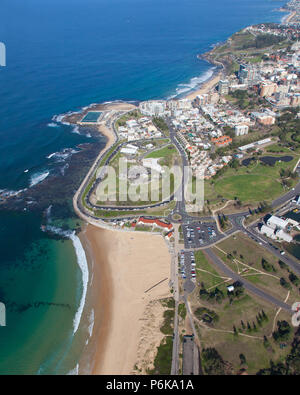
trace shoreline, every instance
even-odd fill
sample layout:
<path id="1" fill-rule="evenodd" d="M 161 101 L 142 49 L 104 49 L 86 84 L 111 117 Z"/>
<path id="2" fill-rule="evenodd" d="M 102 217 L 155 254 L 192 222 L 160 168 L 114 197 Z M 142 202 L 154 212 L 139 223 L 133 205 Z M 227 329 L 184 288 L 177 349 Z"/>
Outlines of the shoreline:
<path id="1" fill-rule="evenodd" d="M 90 368 L 92 374 L 132 374 L 136 363 L 146 354 L 144 348 L 149 344 L 140 341 L 140 335 L 145 332 L 144 323 L 153 312 L 149 311 L 149 304 L 154 303 L 159 299 L 171 296 L 169 286 L 171 257 L 167 245 L 162 236 L 139 233 L 121 232 L 97 228 L 89 223 L 80 235 L 93 275 L 91 286 L 91 296 L 95 317 L 93 333 L 83 357 L 79 364 L 83 364 L 89 357 L 92 361 Z M 160 344 L 162 333 L 152 331 L 152 342 L 156 347 Z M 148 292 L 144 292 L 162 280 L 166 280 Z M 148 357 L 149 361 L 143 362 L 150 364 L 152 359 Z"/>
<path id="2" fill-rule="evenodd" d="M 79 237 L 86 255 L 91 276 L 89 284 L 89 300 L 91 304 L 88 309 L 94 312 L 94 322 L 92 332 L 90 335 L 89 341 L 79 362 L 79 367 L 89 365 L 88 374 L 92 374 L 95 364 L 101 364 L 103 359 L 107 344 L 108 337 L 111 324 L 111 318 L 113 291 L 113 286 L 111 272 L 110 268 L 107 262 L 107 258 L 108 252 L 104 244 L 101 249 L 95 249 L 95 241 L 93 237 L 93 232 L 90 232 L 88 227 L 92 225 L 85 225 L 84 230 L 80 233 Z M 81 373 L 86 375 L 86 372 Z"/>
<path id="3" fill-rule="evenodd" d="M 212 76 L 202 83 L 201 83 L 197 89 L 191 92 L 187 93 L 187 95 L 183 97 L 185 97 L 185 98 L 193 101 L 198 95 L 206 94 L 211 90 L 213 89 L 215 85 L 217 85 L 220 79 L 222 78 L 223 72 L 222 70 L 218 69 L 218 71 L 215 71 Z"/>
<path id="4" fill-rule="evenodd" d="M 290 10 L 283 8 L 281 8 L 277 11 L 282 12 L 287 14 L 281 18 L 280 24 L 286 24 L 291 23 L 293 18 L 297 15 L 297 12 L 294 10 Z"/>
<path id="5" fill-rule="evenodd" d="M 89 347 L 93 345 L 92 358 L 93 356 L 92 374 L 131 374 L 138 354 L 138 346 L 140 342 L 139 334 L 142 330 L 141 321 L 146 308 L 145 299 L 140 291 L 134 301 L 136 303 L 134 311 L 130 310 L 130 300 L 124 296 L 128 290 L 124 284 L 133 281 L 134 276 L 141 265 L 147 265 L 147 258 L 141 261 L 131 274 L 127 269 L 120 277 L 119 273 L 124 269 L 124 264 L 133 264 L 128 257 L 132 257 L 131 247 L 135 249 L 135 258 L 141 243 L 131 246 L 130 239 L 139 238 L 138 233 L 107 230 L 99 222 L 96 226 L 89 224 L 80 235 L 85 251 L 88 251 L 89 259 L 94 277 L 92 287 L 95 298 L 95 324 Z M 174 97 L 176 99 L 180 97 L 193 100 L 199 95 L 207 93 L 217 84 L 224 74 L 224 70 L 217 66 L 212 75 L 195 89 Z M 115 135 L 103 124 L 96 127 L 107 139 L 106 144 L 97 159 L 112 146 L 115 141 Z M 88 106 L 85 110 L 101 108 L 106 105 L 115 106 L 121 102 L 114 102 Z M 146 233 L 139 236 L 146 239 L 144 250 L 151 245 L 149 237 L 158 237 Z M 77 199 L 80 188 L 76 193 L 73 200 L 76 213 L 81 213 L 77 206 Z M 293 12 L 283 18 L 287 18 L 284 23 L 288 23 L 295 13 Z M 82 185 L 94 169 L 93 165 L 82 183 Z M 119 248 L 122 241 L 124 249 L 122 254 Z M 168 293 L 165 288 L 165 295 L 171 296 L 167 283 Z M 124 321 L 127 315 L 132 316 L 130 321 Z M 171 254 L 167 251 L 168 256 L 171 261 Z M 141 286 L 138 282 L 132 286 Z M 134 321 L 135 327 L 131 328 Z M 126 336 L 130 336 L 130 342 Z M 114 241 L 117 245 L 112 245 Z M 141 277 L 141 281 L 146 280 Z M 83 216 L 78 215 L 85 220 Z M 166 245 L 162 238 L 162 242 Z M 117 271 L 117 279 L 115 274 Z"/>

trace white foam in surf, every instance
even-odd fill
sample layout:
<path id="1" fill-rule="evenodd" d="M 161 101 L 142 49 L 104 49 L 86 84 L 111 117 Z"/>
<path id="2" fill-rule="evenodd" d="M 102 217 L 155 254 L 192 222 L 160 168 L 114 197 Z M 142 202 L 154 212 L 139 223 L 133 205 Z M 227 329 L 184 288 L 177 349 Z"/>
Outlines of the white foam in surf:
<path id="1" fill-rule="evenodd" d="M 89 272 L 88 267 L 87 260 L 84 249 L 78 236 L 73 232 L 69 231 L 65 231 L 59 228 L 49 225 L 48 225 L 42 229 L 42 230 L 51 232 L 70 239 L 72 241 L 75 251 L 77 259 L 77 262 L 82 273 L 82 294 L 79 306 L 77 311 L 73 320 L 73 333 L 75 334 L 79 327 L 86 299 L 88 283 L 89 279 Z"/>
<path id="2" fill-rule="evenodd" d="M 95 316 L 94 309 L 92 309 L 89 317 L 89 328 L 88 326 L 89 336 L 91 337 L 93 333 L 94 323 Z"/>
<path id="3" fill-rule="evenodd" d="M 74 154 L 78 153 L 79 151 L 75 149 L 71 148 L 64 148 L 63 150 L 59 152 L 55 152 L 50 154 L 45 158 L 49 159 L 54 158 L 58 161 L 64 161 L 68 159 L 68 158 Z"/>
<path id="4" fill-rule="evenodd" d="M 80 134 L 79 126 L 77 125 L 73 128 L 72 133 L 79 134 Z"/>
<path id="5" fill-rule="evenodd" d="M 77 364 L 74 369 L 73 369 L 66 374 L 68 375 L 78 375 L 79 373 L 79 364 Z"/>
<path id="6" fill-rule="evenodd" d="M 89 276 L 88 266 L 86 257 L 85 252 L 80 241 L 79 237 L 75 235 L 75 232 L 70 235 L 70 239 L 72 240 L 75 250 L 77 258 L 77 261 L 82 273 L 82 283 L 83 289 L 79 307 L 75 315 L 73 322 L 73 326 L 74 334 L 76 333 L 79 327 L 84 307 L 87 293 L 87 288 L 88 284 Z"/>
<path id="7" fill-rule="evenodd" d="M 36 185 L 46 179 L 50 173 L 48 170 L 44 172 L 42 172 L 36 173 L 31 176 L 30 181 L 30 187 L 34 187 L 32 186 Z"/>
<path id="8" fill-rule="evenodd" d="M 3 189 L 0 190 L 0 197 L 4 198 L 8 198 L 17 196 L 21 194 L 21 193 L 26 191 L 28 189 L 26 188 L 24 189 L 18 190 L 18 191 Z"/>
<path id="9" fill-rule="evenodd" d="M 76 313 L 73 322 L 74 335 L 76 333 L 80 324 L 81 318 L 83 311 L 85 303 L 89 276 L 88 266 L 86 257 L 85 252 L 80 241 L 79 237 L 75 235 L 75 231 L 70 237 L 73 243 L 75 250 L 79 267 L 80 267 L 82 274 L 82 282 L 83 288 L 82 295 L 79 307 Z"/>
<path id="10" fill-rule="evenodd" d="M 52 122 L 53 123 L 50 123 L 46 126 L 53 128 L 59 127 L 60 126 L 56 123 Z"/>
<path id="11" fill-rule="evenodd" d="M 212 67 L 200 76 L 191 78 L 191 79 L 188 83 L 184 84 L 179 84 L 177 88 L 176 89 L 176 93 L 167 99 L 171 99 L 192 91 L 197 90 L 195 89 L 212 77 L 213 74 L 216 67 Z"/>

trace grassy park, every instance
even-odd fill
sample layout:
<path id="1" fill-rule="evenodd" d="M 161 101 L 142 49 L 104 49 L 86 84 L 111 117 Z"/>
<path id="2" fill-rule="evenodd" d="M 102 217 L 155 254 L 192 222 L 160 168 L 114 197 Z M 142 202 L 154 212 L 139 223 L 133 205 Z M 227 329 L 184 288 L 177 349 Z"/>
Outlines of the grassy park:
<path id="1" fill-rule="evenodd" d="M 272 333 L 276 327 L 277 320 L 290 320 L 289 314 L 283 311 L 278 313 L 278 309 L 244 290 L 238 296 L 230 297 L 227 293 L 227 286 L 232 282 L 225 278 L 223 273 L 213 265 L 203 252 L 199 251 L 195 253 L 197 269 L 197 285 L 190 298 L 190 302 L 197 331 L 200 337 L 202 349 L 207 348 L 215 348 L 223 359 L 225 372 L 237 373 L 241 369 L 245 369 L 248 374 L 255 374 L 258 370 L 268 367 L 270 359 L 279 360 L 284 359 L 288 352 L 288 348 L 282 348 L 273 340 Z M 243 243 L 243 239 L 236 238 L 233 245 L 235 249 L 241 245 L 241 251 L 248 259 L 251 254 L 251 246 Z M 210 298 L 203 295 L 203 289 L 210 293 Z M 211 296 L 216 294 L 221 295 L 218 299 Z M 261 257 L 262 251 L 259 251 L 257 257 Z M 266 257 L 271 260 L 270 256 Z"/>
<path id="2" fill-rule="evenodd" d="M 290 162 L 276 162 L 273 166 L 264 164 L 260 162 L 259 157 L 254 160 L 247 166 L 241 165 L 236 168 L 229 167 L 222 173 L 218 176 L 205 182 L 205 199 L 212 203 L 216 203 L 222 199 L 233 200 L 237 198 L 244 204 L 255 204 L 264 201 L 269 202 L 287 191 L 284 185 L 284 179 L 281 175 L 282 170 L 286 171 L 288 169 L 292 171 L 299 158 L 297 155 L 289 153 L 293 158 Z M 296 184 L 297 179 L 289 178 L 291 187 Z M 281 155 L 272 153 L 272 156 L 281 156 Z"/>
<path id="3" fill-rule="evenodd" d="M 291 301 L 296 301 L 299 294 L 298 286 L 300 283 L 300 279 L 294 278 L 291 273 L 292 273 L 288 267 L 279 261 L 277 257 L 250 239 L 241 232 L 219 243 L 213 248 L 215 253 L 234 271 L 239 274 L 247 280 L 268 293 L 281 300 L 285 300 L 288 294 Z M 281 286 L 282 278 L 285 282 Z M 294 281 L 289 281 L 291 277 Z"/>

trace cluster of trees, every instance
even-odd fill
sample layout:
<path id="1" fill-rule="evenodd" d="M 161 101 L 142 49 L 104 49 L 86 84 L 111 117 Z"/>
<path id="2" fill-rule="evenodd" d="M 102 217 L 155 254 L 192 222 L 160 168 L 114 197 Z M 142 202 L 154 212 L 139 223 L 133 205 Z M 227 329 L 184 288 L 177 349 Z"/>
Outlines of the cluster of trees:
<path id="1" fill-rule="evenodd" d="M 169 132 L 169 129 L 167 124 L 163 118 L 159 117 L 154 117 L 152 120 L 153 124 L 159 129 L 164 132 L 167 133 Z"/>
<path id="2" fill-rule="evenodd" d="M 268 368 L 262 369 L 256 374 L 261 375 L 300 375 L 300 330 L 299 327 L 295 335 L 293 341 L 291 345 L 291 349 L 289 353 L 283 362 L 276 363 L 270 360 L 270 365 Z M 280 328 L 279 341 L 287 341 L 285 340 L 280 340 L 280 336 L 283 335 L 283 339 L 290 339 L 292 330 L 288 323 L 285 321 L 283 324 L 281 320 L 281 322 L 278 326 Z M 266 347 L 269 343 L 267 340 Z M 275 336 L 279 336 L 277 335 L 278 329 Z"/>
<path id="3" fill-rule="evenodd" d="M 261 34 L 256 36 L 254 40 L 248 40 L 242 45 L 242 49 L 254 48 L 254 47 L 259 49 L 264 48 L 266 48 L 279 43 L 286 39 L 285 38 L 281 36 L 276 36 L 272 34 Z"/>
<path id="4" fill-rule="evenodd" d="M 232 303 L 233 299 L 241 297 L 244 293 L 244 289 L 243 284 L 237 281 L 233 285 L 235 290 L 231 291 L 232 292 L 227 291 L 227 295 L 223 294 L 225 293 L 217 287 L 213 290 L 212 291 L 208 291 L 204 288 L 204 284 L 202 284 L 202 288 L 200 289 L 199 296 L 201 300 L 204 300 L 212 303 L 215 302 L 221 304 L 223 300 L 227 297 L 229 298 L 229 302 Z"/>
<path id="5" fill-rule="evenodd" d="M 291 187 L 293 183 L 292 180 L 293 179 L 297 178 L 298 176 L 296 172 L 294 174 L 291 169 L 283 169 L 283 167 L 280 171 L 280 173 L 281 181 L 284 186 Z"/>
<path id="6" fill-rule="evenodd" d="M 132 118 L 133 118 L 137 119 L 141 117 L 141 114 L 139 110 L 134 110 L 126 114 L 116 121 L 116 126 L 125 126 L 127 121 Z"/>
<path id="7" fill-rule="evenodd" d="M 264 270 L 268 272 L 277 272 L 277 269 L 273 266 L 275 265 L 270 264 L 268 261 L 263 258 L 262 259 L 261 263 Z"/>
<path id="8" fill-rule="evenodd" d="M 299 286 L 300 282 L 299 278 L 292 272 L 290 272 L 289 276 L 289 280 L 292 281 L 290 282 L 296 286 Z"/>
<path id="9" fill-rule="evenodd" d="M 234 290 L 232 291 L 227 293 L 230 300 L 230 303 L 234 298 L 238 298 L 244 295 L 244 288 L 243 284 L 238 281 L 237 280 L 234 284 L 233 282 Z"/>
<path id="10" fill-rule="evenodd" d="M 284 269 L 288 271 L 289 272 L 289 276 L 288 277 L 290 281 L 293 285 L 298 286 L 300 285 L 300 280 L 298 276 L 290 270 L 287 264 L 280 260 L 279 259 L 278 263 L 281 269 Z M 282 286 L 284 286 L 286 288 L 290 289 L 290 285 L 283 277 L 282 280 Z M 285 284 L 287 283 L 288 285 Z"/>
<path id="11" fill-rule="evenodd" d="M 262 35 L 258 35 L 255 40 L 255 47 L 258 48 L 263 48 L 268 47 L 272 45 L 277 44 L 286 39 L 281 36 L 277 36 L 270 34 L 260 34 Z"/>
<path id="12" fill-rule="evenodd" d="M 215 311 L 214 313 L 214 311 L 204 307 L 199 307 L 194 313 L 197 318 L 208 324 L 213 324 L 219 321 L 219 317 Z"/>
<path id="13" fill-rule="evenodd" d="M 250 103 L 252 96 L 249 95 L 247 91 L 248 90 L 243 90 L 239 89 L 230 93 L 230 96 L 237 100 L 236 104 L 242 109 L 246 109 L 250 104 Z"/>
<path id="14" fill-rule="evenodd" d="M 253 209 L 249 208 L 249 214 L 252 215 L 263 213 L 267 213 L 271 211 L 272 209 L 271 205 L 268 203 L 264 201 L 262 202 L 260 202 L 257 208 L 258 209 L 251 210 Z"/>
<path id="15" fill-rule="evenodd" d="M 293 285 L 298 286 L 299 286 L 300 282 L 299 278 L 292 272 L 290 272 L 289 277 L 289 279 Z M 283 277 L 281 277 L 280 280 L 280 285 L 286 289 L 291 291 L 292 287 L 289 281 L 288 281 Z"/>
<path id="16" fill-rule="evenodd" d="M 242 319 L 241 322 L 241 326 L 238 330 L 242 332 L 244 331 L 248 332 L 246 333 L 257 332 L 257 325 L 260 327 L 262 327 L 265 322 L 268 322 L 268 317 L 264 311 L 263 309 L 261 312 L 259 312 L 256 316 L 256 324 L 255 321 L 252 321 L 252 325 L 248 320 L 245 324 Z M 235 325 L 234 328 L 234 333 L 238 334 L 235 329 Z"/>
<path id="17" fill-rule="evenodd" d="M 200 299 L 211 302 L 211 303 L 216 302 L 220 304 L 221 304 L 225 297 L 224 293 L 217 287 L 215 289 L 211 291 L 207 291 L 205 288 L 201 288 L 199 294 Z"/>
<path id="18" fill-rule="evenodd" d="M 228 222 L 228 218 L 223 214 L 218 214 L 218 219 L 220 226 L 223 230 L 225 229 Z"/>
<path id="19" fill-rule="evenodd" d="M 279 129 L 275 132 L 279 137 L 281 142 L 286 143 L 295 148 L 300 142 L 300 120 L 297 116 L 299 111 L 299 107 L 293 107 L 285 109 L 282 115 L 277 119 L 276 124 L 276 128 Z"/>
<path id="20" fill-rule="evenodd" d="M 273 332 L 273 334 L 272 335 L 274 340 L 278 343 L 282 342 L 286 342 L 290 340 L 292 333 L 292 329 L 288 322 L 284 320 L 280 321 L 277 321 L 277 330 Z"/>
<path id="21" fill-rule="evenodd" d="M 201 354 L 202 356 L 202 361 L 204 370 L 206 374 L 211 375 L 222 375 L 226 374 L 226 363 L 218 352 L 215 348 L 209 347 L 211 348 L 204 348 Z"/>
<path id="22" fill-rule="evenodd" d="M 288 265 L 284 262 L 280 260 L 279 259 L 278 263 L 280 267 L 280 268 L 284 269 L 288 269 Z"/>
<path id="23" fill-rule="evenodd" d="M 280 280 L 280 285 L 284 288 L 288 290 L 292 290 L 290 289 L 292 288 L 290 283 L 283 277 L 281 277 Z"/>

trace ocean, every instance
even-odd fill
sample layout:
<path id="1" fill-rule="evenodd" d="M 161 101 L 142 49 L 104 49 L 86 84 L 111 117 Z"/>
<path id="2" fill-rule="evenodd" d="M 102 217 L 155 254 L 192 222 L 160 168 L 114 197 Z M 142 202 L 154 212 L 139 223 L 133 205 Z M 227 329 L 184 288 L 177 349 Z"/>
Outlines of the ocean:
<path id="1" fill-rule="evenodd" d="M 0 327 L 0 374 L 78 374 L 78 362 L 91 335 L 93 324 L 93 310 L 86 297 L 91 274 L 87 272 L 86 258 L 78 238 L 72 230 L 81 226 L 71 212 L 71 199 L 76 183 L 80 182 L 89 163 L 106 141 L 99 139 L 92 132 L 57 123 L 57 115 L 77 110 L 92 103 L 119 100 L 142 100 L 173 97 L 194 89 L 212 74 L 213 68 L 207 62 L 197 59 L 197 55 L 209 50 L 215 44 L 225 40 L 236 31 L 251 24 L 263 22 L 279 22 L 285 14 L 275 11 L 286 2 L 270 0 L 45 0 L 1 0 L 0 25 L 0 41 L 5 43 L 7 51 L 7 66 L 0 69 L 0 191 L 11 195 L 26 188 L 27 192 L 26 202 L 16 199 L 15 206 L 0 210 L 0 301 L 5 302 L 7 313 L 7 327 Z M 52 236 L 41 229 L 41 224 L 50 224 L 55 227 Z M 86 167 L 78 168 L 84 159 Z"/>

